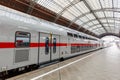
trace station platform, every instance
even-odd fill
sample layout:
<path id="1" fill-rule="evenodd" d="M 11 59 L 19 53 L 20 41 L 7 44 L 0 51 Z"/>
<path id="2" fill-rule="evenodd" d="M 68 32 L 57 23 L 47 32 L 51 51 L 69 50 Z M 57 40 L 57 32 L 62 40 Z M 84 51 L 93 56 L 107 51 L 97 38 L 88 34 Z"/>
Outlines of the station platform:
<path id="1" fill-rule="evenodd" d="M 41 69 L 40 69 L 27 73 L 7 79 L 8 80 L 120 80 L 120 48 L 116 45 L 114 44 L 113 46 L 98 50 L 99 51 L 89 52 L 91 53 L 84 54 L 80 56 L 66 60 L 62 62 L 45 67 Z"/>

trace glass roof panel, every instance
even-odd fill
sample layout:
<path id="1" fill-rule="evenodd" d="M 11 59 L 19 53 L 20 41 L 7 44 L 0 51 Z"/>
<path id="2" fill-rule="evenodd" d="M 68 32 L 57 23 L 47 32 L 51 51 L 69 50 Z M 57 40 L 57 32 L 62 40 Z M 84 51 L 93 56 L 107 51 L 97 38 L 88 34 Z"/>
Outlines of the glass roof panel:
<path id="1" fill-rule="evenodd" d="M 115 25 L 117 29 L 120 26 L 120 0 L 84 0 L 86 1 L 88 5 L 86 5 L 84 1 L 80 0 L 36 0 L 37 3 L 59 14 L 60 13 L 63 11 L 63 13 L 61 15 L 66 18 L 73 21 L 76 20 L 75 23 L 84 27 L 90 30 L 97 28 L 98 28 L 98 29 L 94 31 L 99 31 L 94 33 L 100 34 L 103 32 L 101 31 L 105 31 L 99 23 L 100 23 L 104 24 L 102 25 L 108 28 L 105 29 L 111 30 L 109 29 L 114 29 L 114 27 Z M 95 11 L 94 14 L 91 10 Z M 99 19 L 100 20 L 95 20 L 95 19 Z M 91 26 L 93 25 L 95 25 L 95 26 Z M 110 25 L 111 27 L 111 28 L 109 27 Z M 94 24 L 99 24 L 97 25 Z M 119 9 L 117 9 L 118 7 Z M 84 14 L 85 12 L 85 16 Z M 79 17 L 80 15 L 80 19 Z M 114 18 L 115 16 L 115 20 Z M 91 19 L 91 23 L 90 21 Z M 101 32 L 99 32 L 100 30 Z"/>
<path id="2" fill-rule="evenodd" d="M 115 12 L 114 15 L 115 13 L 115 17 L 120 18 L 120 13 Z"/>
<path id="3" fill-rule="evenodd" d="M 38 0 L 37 3 L 53 11 L 57 13 L 59 13 L 63 8 L 53 0 Z"/>
<path id="4" fill-rule="evenodd" d="M 82 14 L 78 9 L 77 10 L 75 6 L 74 6 L 69 9 L 68 10 L 69 12 L 74 13 L 74 14 L 76 17 Z"/>
<path id="5" fill-rule="evenodd" d="M 105 17 L 103 12 L 95 12 L 96 15 L 100 18 L 101 17 Z"/>
<path id="6" fill-rule="evenodd" d="M 93 30 L 98 28 L 98 29 L 102 27 L 96 27 L 88 29 L 91 31 L 93 31 Z"/>
<path id="7" fill-rule="evenodd" d="M 110 30 L 110 27 L 106 26 L 108 27 L 105 27 L 105 28 Z"/>
<path id="8" fill-rule="evenodd" d="M 102 33 L 94 32 L 96 35 L 100 35 Z"/>
<path id="9" fill-rule="evenodd" d="M 103 29 L 105 28 L 103 28 L 98 29 L 102 32 L 107 32 Z"/>
<path id="10" fill-rule="evenodd" d="M 99 1 L 100 0 L 86 0 L 90 6 L 91 6 L 93 10 L 100 9 L 101 7 Z"/>
<path id="11" fill-rule="evenodd" d="M 114 32 L 115 33 L 119 34 L 117 33 L 119 33 L 119 29 L 115 29 Z"/>
<path id="12" fill-rule="evenodd" d="M 79 25 L 83 24 L 83 21 L 79 20 L 78 19 L 75 23 L 79 24 Z"/>
<path id="13" fill-rule="evenodd" d="M 120 0 L 114 0 L 114 7 L 116 7 L 120 8 Z"/>
<path id="14" fill-rule="evenodd" d="M 107 22 L 106 24 L 102 24 L 105 26 L 108 26 Z"/>
<path id="15" fill-rule="evenodd" d="M 115 21 L 115 23 L 120 23 L 120 21 Z"/>
<path id="16" fill-rule="evenodd" d="M 91 22 L 90 23 L 86 24 L 90 26 L 94 24 Z"/>
<path id="17" fill-rule="evenodd" d="M 90 14 L 86 15 L 89 19 L 95 19 L 95 18 L 93 14 Z"/>
<path id="18" fill-rule="evenodd" d="M 114 23 L 114 20 L 112 20 L 108 19 L 108 22 L 113 23 Z"/>
<path id="19" fill-rule="evenodd" d="M 103 27 L 100 25 L 95 26 L 88 29 L 92 30 L 98 28 L 98 29 Z"/>
<path id="20" fill-rule="evenodd" d="M 114 29 L 114 27 L 112 26 L 110 26 L 113 31 Z"/>
<path id="21" fill-rule="evenodd" d="M 111 28 L 107 27 L 106 28 L 108 32 L 111 32 Z"/>
<path id="22" fill-rule="evenodd" d="M 96 21 L 92 21 L 94 24 L 98 24 L 99 23 L 96 19 Z"/>
<path id="23" fill-rule="evenodd" d="M 55 2 L 62 6 L 62 7 L 65 7 L 68 6 L 70 4 L 70 2 L 72 2 L 73 0 L 54 0 Z M 39 0 L 39 1 L 42 1 L 42 0 Z M 46 1 L 48 1 L 46 0 Z M 45 0 L 44 1 L 45 1 Z"/>
<path id="24" fill-rule="evenodd" d="M 99 34 L 105 33 L 106 31 L 101 28 L 102 29 L 97 29 L 91 31 L 95 32 L 99 32 Z"/>
<path id="25" fill-rule="evenodd" d="M 105 31 L 102 27 L 98 29 L 101 30 L 99 31 L 105 32 Z"/>
<path id="26" fill-rule="evenodd" d="M 107 32 L 105 31 L 100 31 L 99 29 L 97 30 L 91 31 L 98 34 L 99 35 Z"/>
<path id="27" fill-rule="evenodd" d="M 82 13 L 90 12 L 90 11 L 86 6 L 82 0 L 80 3 L 79 1 L 79 3 L 75 5 L 79 10 L 81 10 Z"/>
<path id="28" fill-rule="evenodd" d="M 97 27 L 103 27 L 101 25 L 97 25 Z"/>
<path id="29" fill-rule="evenodd" d="M 70 13 L 71 12 L 65 11 L 62 16 L 70 20 L 72 20 L 76 17 Z"/>
<path id="30" fill-rule="evenodd" d="M 116 27 L 119 31 L 120 28 L 119 25 L 115 25 L 115 29 Z"/>
<path id="31" fill-rule="evenodd" d="M 82 27 L 88 30 L 87 28 L 90 26 L 87 25 L 86 25 L 82 26 Z"/>
<path id="32" fill-rule="evenodd" d="M 98 29 L 97 29 L 92 31 L 95 33 L 96 33 L 100 34 L 104 32 L 102 32 Z"/>
<path id="33" fill-rule="evenodd" d="M 90 20 L 85 16 L 79 19 L 83 21 L 86 22 Z"/>
<path id="34" fill-rule="evenodd" d="M 120 26 L 120 23 L 115 23 L 116 26 Z"/>
<path id="35" fill-rule="evenodd" d="M 95 34 L 99 34 L 97 35 L 101 34 L 101 32 L 97 30 L 93 30 L 95 31 L 91 31 L 94 32 Z"/>
<path id="36" fill-rule="evenodd" d="M 90 26 L 86 25 L 82 27 L 86 28 L 84 29 L 86 29 Z"/>
<path id="37" fill-rule="evenodd" d="M 113 12 L 104 11 L 107 18 L 108 17 L 113 17 Z"/>
<path id="38" fill-rule="evenodd" d="M 114 24 L 109 24 L 110 27 L 114 27 Z"/>
<path id="39" fill-rule="evenodd" d="M 105 19 L 99 20 L 103 23 L 107 23 L 107 20 Z"/>
<path id="40" fill-rule="evenodd" d="M 116 26 L 120 24 L 120 22 L 118 23 L 119 22 L 115 22 L 115 24 Z M 120 26 L 119 25 L 119 27 L 120 27 Z"/>
<path id="41" fill-rule="evenodd" d="M 102 4 L 103 8 L 112 8 L 112 0 L 100 0 L 101 4 Z"/>

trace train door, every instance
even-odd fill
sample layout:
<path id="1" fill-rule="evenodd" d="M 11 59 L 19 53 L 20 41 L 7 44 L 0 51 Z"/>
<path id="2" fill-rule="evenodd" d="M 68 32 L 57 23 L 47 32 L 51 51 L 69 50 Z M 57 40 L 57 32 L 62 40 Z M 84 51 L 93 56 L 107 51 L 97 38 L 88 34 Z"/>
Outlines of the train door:
<path id="1" fill-rule="evenodd" d="M 50 52 L 50 34 L 44 33 L 39 33 L 39 63 L 42 63 L 50 61 L 50 55 L 51 57 Z"/>
<path id="2" fill-rule="evenodd" d="M 50 34 L 51 38 L 52 36 L 51 40 L 52 38 L 51 43 L 52 45 L 50 49 L 51 53 L 51 60 L 54 60 L 59 59 L 60 55 L 59 54 L 59 48 L 60 50 L 58 43 L 59 45 L 60 39 L 59 40 L 60 36 L 58 35 Z"/>
<path id="3" fill-rule="evenodd" d="M 38 45 L 40 45 L 39 50 L 39 63 L 42 63 L 51 61 L 57 59 L 59 59 L 59 44 L 58 46 L 59 40 L 59 35 L 54 35 L 50 33 L 51 34 L 43 33 L 38 33 L 40 34 L 39 37 L 40 38 L 39 41 L 40 44 Z"/>

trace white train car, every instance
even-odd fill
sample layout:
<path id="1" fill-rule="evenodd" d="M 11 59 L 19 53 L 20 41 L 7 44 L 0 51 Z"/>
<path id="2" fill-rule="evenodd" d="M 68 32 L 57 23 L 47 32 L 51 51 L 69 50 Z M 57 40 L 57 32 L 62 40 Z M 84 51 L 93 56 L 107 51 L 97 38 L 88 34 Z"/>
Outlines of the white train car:
<path id="1" fill-rule="evenodd" d="M 39 19 L 29 15 L 16 11 L 3 6 L 0 6 L 0 76 L 3 76 L 7 74 L 11 74 L 17 72 L 30 69 L 30 70 L 38 67 L 43 63 L 49 62 L 65 58 L 67 58 L 81 54 L 87 52 L 95 50 L 100 48 L 103 46 L 95 46 L 100 44 L 99 42 L 100 40 L 91 36 L 65 27 Z"/>

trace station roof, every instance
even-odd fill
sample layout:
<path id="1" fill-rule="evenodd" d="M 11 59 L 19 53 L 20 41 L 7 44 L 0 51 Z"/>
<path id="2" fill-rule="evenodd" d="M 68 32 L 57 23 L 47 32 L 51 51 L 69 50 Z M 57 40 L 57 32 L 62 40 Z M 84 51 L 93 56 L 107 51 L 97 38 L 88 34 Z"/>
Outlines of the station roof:
<path id="1" fill-rule="evenodd" d="M 115 34 L 119 35 L 120 17 L 120 0 L 14 0 L 12 1 L 25 2 L 25 1 L 28 3 L 26 3 L 29 7 L 30 8 L 25 8 L 26 12 L 27 13 L 35 15 L 37 14 L 33 8 L 37 8 L 38 10 L 38 5 L 37 7 L 34 5 L 38 4 L 40 6 L 39 9 L 43 9 L 41 6 L 47 9 L 49 14 L 50 12 L 52 16 L 54 15 L 54 17 L 50 17 L 49 18 L 48 20 L 52 22 L 54 22 L 60 24 L 63 22 L 63 23 L 64 27 L 66 23 L 67 25 L 67 27 L 74 28 L 75 30 L 82 31 L 88 34 L 90 34 L 94 36 L 98 36 L 103 34 L 105 35 L 106 33 Z M 4 2 L 4 5 L 6 0 L 0 0 Z M 66 21 L 62 22 L 64 18 Z M 13 0 L 9 0 L 7 1 L 11 1 Z M 15 9 L 17 7 L 16 5 Z M 23 12 L 25 12 L 24 10 Z M 33 14 L 34 12 L 35 14 Z M 42 16 L 43 18 L 43 15 Z"/>
<path id="2" fill-rule="evenodd" d="M 120 0 L 36 0 L 37 3 L 57 13 L 59 15 L 56 17 L 56 21 L 60 16 L 60 15 L 72 21 L 71 22 L 70 24 L 75 23 L 79 25 L 81 26 L 79 27 L 78 28 L 78 29 L 82 26 L 83 27 L 86 29 L 87 29 L 98 35 L 105 33 L 117 33 L 117 34 L 119 33 L 120 19 Z"/>

